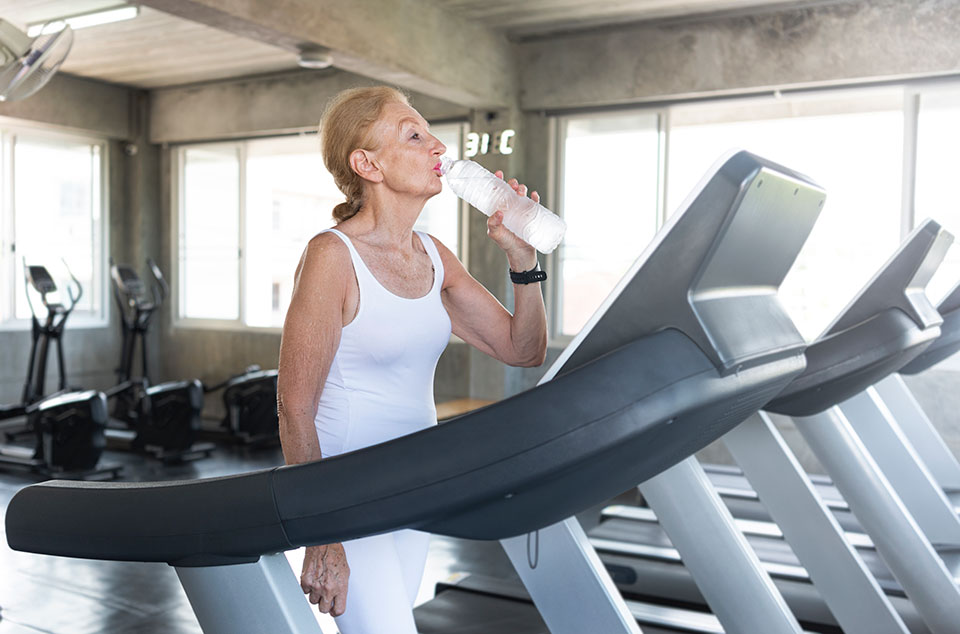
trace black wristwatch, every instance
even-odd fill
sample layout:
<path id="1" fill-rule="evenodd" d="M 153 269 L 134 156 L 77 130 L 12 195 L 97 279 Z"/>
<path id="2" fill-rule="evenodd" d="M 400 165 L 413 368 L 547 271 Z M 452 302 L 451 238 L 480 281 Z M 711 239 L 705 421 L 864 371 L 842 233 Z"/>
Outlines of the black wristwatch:
<path id="1" fill-rule="evenodd" d="M 514 284 L 527 284 L 544 281 L 548 278 L 546 272 L 540 269 L 539 260 L 535 266 L 528 271 L 516 272 L 511 269 L 509 272 L 511 280 Z"/>

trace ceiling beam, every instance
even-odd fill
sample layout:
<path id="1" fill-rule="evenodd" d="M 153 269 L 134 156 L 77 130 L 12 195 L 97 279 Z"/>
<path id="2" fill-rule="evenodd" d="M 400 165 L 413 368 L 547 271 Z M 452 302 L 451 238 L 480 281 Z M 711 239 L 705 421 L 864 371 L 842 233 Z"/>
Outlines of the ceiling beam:
<path id="1" fill-rule="evenodd" d="M 523 91 L 520 107 L 526 110 L 564 111 L 627 104 L 635 105 L 720 95 L 740 95 L 786 89 L 838 85 L 960 74 L 957 39 L 960 28 L 960 4 L 953 2 L 928 2 L 924 0 L 860 0 L 841 4 L 826 4 L 748 16 L 735 16 L 704 21 L 640 24 L 528 41 L 517 45 Z"/>
<path id="2" fill-rule="evenodd" d="M 509 43 L 504 35 L 447 11 L 431 2 L 411 0 L 237 0 L 142 0 L 140 4 L 186 19 L 292 51 L 304 46 L 319 45 L 332 49 L 335 67 L 471 108 L 492 108 L 508 106 L 516 102 L 516 76 Z"/>

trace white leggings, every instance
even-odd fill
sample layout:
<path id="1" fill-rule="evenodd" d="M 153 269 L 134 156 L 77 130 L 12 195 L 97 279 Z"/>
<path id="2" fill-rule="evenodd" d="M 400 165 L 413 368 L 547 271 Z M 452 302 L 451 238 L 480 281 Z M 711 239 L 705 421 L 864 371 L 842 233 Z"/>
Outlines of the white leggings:
<path id="1" fill-rule="evenodd" d="M 350 570 L 346 609 L 343 615 L 335 619 L 341 634 L 417 634 L 412 609 L 419 590 L 429 547 L 430 534 L 411 530 L 403 530 L 395 532 L 343 542 L 346 559 Z"/>

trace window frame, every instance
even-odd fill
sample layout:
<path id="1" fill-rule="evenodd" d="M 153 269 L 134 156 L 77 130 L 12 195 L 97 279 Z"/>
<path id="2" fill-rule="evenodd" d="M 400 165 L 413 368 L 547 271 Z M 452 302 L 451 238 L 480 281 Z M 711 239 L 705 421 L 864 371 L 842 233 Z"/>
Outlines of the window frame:
<path id="1" fill-rule="evenodd" d="M 283 134 L 178 144 L 170 146 L 171 202 L 170 218 L 171 270 L 171 295 L 174 301 L 169 302 L 172 326 L 179 329 L 212 330 L 277 334 L 282 333 L 282 326 L 260 326 L 250 325 L 245 322 L 245 302 L 246 286 L 245 271 L 246 205 L 247 163 L 249 142 L 289 137 L 317 135 L 316 130 L 307 130 L 292 134 Z M 187 273 L 182 270 L 180 258 L 180 229 L 185 208 L 184 171 L 186 150 L 200 147 L 235 148 L 239 163 L 238 185 L 239 209 L 239 256 L 237 261 L 239 286 L 237 319 L 224 319 L 185 317 L 182 312 L 183 292 L 183 277 Z M 458 199 L 457 215 L 458 229 L 457 257 L 466 265 L 469 256 L 468 243 L 468 219 L 469 208 L 463 201 Z M 459 146 L 462 155 L 467 125 L 467 121 L 455 120 L 432 121 L 430 126 L 456 126 Z"/>
<path id="2" fill-rule="evenodd" d="M 243 141 L 220 141 L 179 145 L 173 148 L 171 159 L 171 183 L 174 195 L 172 199 L 176 201 L 171 220 L 171 281 L 171 293 L 176 301 L 170 302 L 173 327 L 192 329 L 223 330 L 231 331 L 251 329 L 260 331 L 265 329 L 256 327 L 246 327 L 243 323 L 243 284 L 244 280 L 243 265 L 243 250 L 244 224 L 246 203 L 244 199 L 246 149 Z M 212 148 L 234 148 L 238 162 L 238 245 L 239 253 L 237 261 L 239 290 L 237 312 L 238 318 L 234 320 L 190 317 L 183 316 L 183 277 L 187 273 L 181 268 L 180 246 L 180 230 L 185 209 L 184 171 L 186 150 L 197 147 Z"/>
<path id="3" fill-rule="evenodd" d="M 894 81 L 862 86 L 848 85 L 780 91 L 776 90 L 758 94 L 671 100 L 647 106 L 643 105 L 575 110 L 550 115 L 550 163 L 548 167 L 552 197 L 557 202 L 555 212 L 564 217 L 564 202 L 562 198 L 564 175 L 563 149 L 565 145 L 565 122 L 575 118 L 600 117 L 607 113 L 618 114 L 658 113 L 659 117 L 660 158 L 658 181 L 659 191 L 657 229 L 661 229 L 670 211 L 670 205 L 680 204 L 668 198 L 671 135 L 674 125 L 674 111 L 690 105 L 709 102 L 716 104 L 718 108 L 731 108 L 739 104 L 746 107 L 768 105 L 784 100 L 841 99 L 845 96 L 860 98 L 885 92 L 899 91 L 902 95 L 903 134 L 901 195 L 899 232 L 901 242 L 916 226 L 915 207 L 917 169 L 918 121 L 924 95 L 944 91 L 960 92 L 960 80 L 939 78 L 911 81 Z M 548 327 L 550 345 L 565 346 L 573 339 L 573 335 L 561 334 L 562 316 L 560 312 L 562 304 L 562 256 L 563 242 L 560 247 L 547 258 L 552 279 L 546 293 L 549 320 Z M 960 358 L 952 366 L 943 368 L 960 370 Z"/>
<path id="4" fill-rule="evenodd" d="M 548 168 L 550 175 L 548 182 L 552 200 L 556 201 L 554 212 L 561 217 L 565 217 L 564 183 L 566 135 L 567 125 L 573 120 L 589 118 L 593 119 L 631 115 L 653 115 L 657 120 L 658 153 L 657 204 L 655 222 L 656 231 L 660 230 L 666 219 L 665 203 L 667 138 L 665 127 L 668 120 L 668 109 L 657 106 L 624 109 L 615 109 L 598 112 L 569 113 L 554 117 L 549 129 L 550 139 L 549 145 L 550 157 Z M 562 332 L 562 314 L 560 309 L 563 299 L 562 255 L 565 246 L 562 240 L 557 249 L 546 257 L 549 283 L 545 298 L 548 311 L 548 345 L 566 347 L 576 337 L 576 333 L 566 334 Z"/>
<path id="5" fill-rule="evenodd" d="M 3 191 L 0 201 L 0 223 L 3 229 L 0 244 L 0 276 L 10 284 L 0 295 L 0 332 L 17 332 L 28 331 L 33 327 L 31 318 L 19 319 L 15 317 L 16 297 L 17 256 L 14 251 L 16 243 L 15 216 L 14 152 L 17 138 L 22 136 L 52 142 L 95 145 L 99 150 L 99 200 L 100 228 L 94 235 L 93 260 L 96 272 L 94 280 L 99 286 L 99 301 L 94 303 L 92 312 L 76 312 L 71 315 L 69 326 L 70 331 L 108 328 L 110 320 L 111 298 L 108 262 L 111 236 L 110 229 L 110 168 L 112 157 L 110 138 L 49 124 L 38 123 L 0 116 L 0 187 Z M 85 294 L 94 290 L 84 289 Z"/>

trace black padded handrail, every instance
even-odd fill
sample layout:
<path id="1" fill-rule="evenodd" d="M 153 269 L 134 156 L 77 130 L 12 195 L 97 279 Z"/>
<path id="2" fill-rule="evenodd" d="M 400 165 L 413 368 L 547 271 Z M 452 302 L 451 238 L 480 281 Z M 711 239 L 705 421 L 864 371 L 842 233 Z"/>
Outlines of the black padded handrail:
<path id="1" fill-rule="evenodd" d="M 376 446 L 312 463 L 211 480 L 157 484 L 47 483 L 24 488 L 8 504 L 7 539 L 14 549 L 70 556 L 130 560 L 165 561 L 179 565 L 213 565 L 254 560 L 262 554 L 301 545 L 326 543 L 407 527 L 456 536 L 491 539 L 521 534 L 560 520 L 655 475 L 712 442 L 761 407 L 804 368 L 803 341 L 774 295 L 812 227 L 824 198 L 821 191 L 794 174 L 744 152 L 728 160 L 666 228 L 583 333 L 537 388 L 438 426 Z M 764 268 L 738 250 L 750 248 L 763 242 Z M 689 286 L 667 293 L 660 287 L 686 278 Z M 741 319 L 726 332 L 722 316 Z M 743 339 L 749 328 L 757 341 Z M 696 236 L 698 221 L 706 238 Z M 740 275 L 750 284 L 736 284 Z"/>
<path id="2" fill-rule="evenodd" d="M 807 367 L 782 393 L 764 408 L 770 411 L 793 416 L 809 416 L 823 411 L 853 396 L 897 370 L 916 357 L 938 337 L 942 320 L 924 292 L 925 287 L 942 261 L 953 237 L 930 219 L 917 227 L 903 242 L 898 249 L 826 330 L 806 351 Z"/>
<path id="3" fill-rule="evenodd" d="M 451 536 L 492 539 L 520 534 L 560 520 L 652 476 L 698 450 L 735 425 L 783 387 L 804 366 L 801 355 L 744 371 L 735 381 L 720 376 L 707 358 L 681 333 L 669 329 L 637 341 L 544 385 L 437 427 L 359 451 L 311 463 L 210 480 L 138 484 L 50 482 L 26 487 L 9 502 L 6 535 L 13 549 L 69 556 L 140 561 L 163 561 L 180 565 L 210 565 L 254 560 L 261 554 L 314 543 L 327 543 L 409 526 Z"/>

